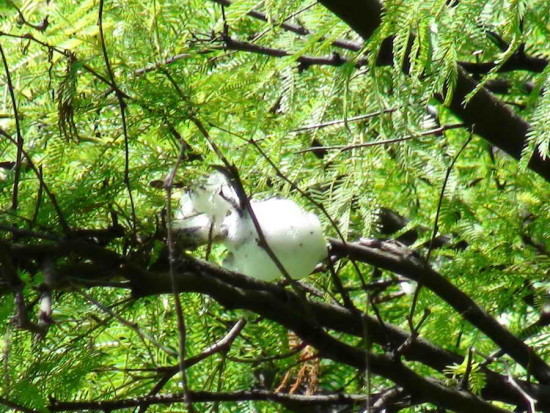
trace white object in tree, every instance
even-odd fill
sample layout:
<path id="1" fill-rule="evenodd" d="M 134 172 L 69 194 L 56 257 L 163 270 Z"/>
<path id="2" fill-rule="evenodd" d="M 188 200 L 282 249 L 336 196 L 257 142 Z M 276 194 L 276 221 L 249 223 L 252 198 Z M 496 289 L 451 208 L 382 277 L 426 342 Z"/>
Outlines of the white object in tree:
<path id="1" fill-rule="evenodd" d="M 318 263 L 327 256 L 327 248 L 326 243 L 319 220 L 314 214 L 305 212 L 293 201 L 286 199 L 270 199 L 262 201 L 251 201 L 250 205 L 258 222 L 261 231 L 269 247 L 278 259 L 290 277 L 297 279 L 304 277 L 310 274 Z M 259 244 L 259 234 L 248 211 L 243 211 L 242 216 L 237 213 L 233 213 L 226 219 L 227 235 L 223 242 L 228 250 L 228 255 L 222 264 L 226 268 L 265 281 L 273 281 L 283 275 L 273 260 Z"/>
<path id="2" fill-rule="evenodd" d="M 412 282 L 404 278 L 403 278 L 399 280 L 399 285 L 402 292 L 406 295 L 413 295 L 416 289 L 416 285 Z"/>
<path id="3" fill-rule="evenodd" d="M 187 239 L 197 245 L 205 244 L 210 240 L 215 241 L 222 239 L 224 236 L 223 222 L 232 212 L 236 210 L 238 203 L 238 198 L 235 192 L 221 173 L 215 172 L 209 176 L 207 180 L 202 184 L 196 186 L 183 194 L 180 200 L 181 207 L 176 215 L 174 223 L 174 228 Z"/>
<path id="4" fill-rule="evenodd" d="M 184 194 L 181 201 L 182 207 L 177 217 L 176 228 L 195 240 L 195 244 L 204 244 L 210 239 L 214 242 L 220 242 L 226 246 L 228 253 L 223 263 L 223 267 L 265 281 L 273 281 L 283 275 L 273 260 L 259 244 L 259 236 L 249 211 L 239 206 L 238 197 L 223 174 L 216 172 L 209 177 L 206 183 Z M 327 256 L 327 248 L 321 225 L 315 214 L 306 212 L 291 200 L 274 198 L 261 201 L 251 201 L 250 205 L 268 245 L 289 275 L 296 279 L 309 275 L 318 263 Z"/>

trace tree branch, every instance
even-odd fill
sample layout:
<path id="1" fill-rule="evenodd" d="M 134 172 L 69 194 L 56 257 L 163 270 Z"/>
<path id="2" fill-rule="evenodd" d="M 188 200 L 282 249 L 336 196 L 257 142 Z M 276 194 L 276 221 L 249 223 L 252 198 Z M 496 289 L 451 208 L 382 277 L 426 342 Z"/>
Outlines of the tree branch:
<path id="1" fill-rule="evenodd" d="M 477 134 L 503 150 L 516 159 L 520 159 L 523 149 L 527 142 L 528 123 L 509 109 L 499 100 L 492 95 L 487 89 L 483 88 L 465 105 L 463 103 L 467 95 L 477 87 L 477 82 L 470 77 L 463 68 L 459 67 L 456 86 L 450 106 L 451 110 L 469 126 Z M 320 0 L 321 3 L 344 21 L 354 30 L 365 39 L 369 38 L 373 31 L 380 25 L 382 8 L 379 0 L 366 0 L 358 2 L 353 0 Z M 543 159 L 539 152 L 535 151 L 527 166 L 548 181 L 550 181 L 550 158 Z M 386 41 L 379 54 L 379 64 L 389 64 L 392 60 L 392 42 Z M 440 95 L 437 99 L 444 100 Z"/>
<path id="2" fill-rule="evenodd" d="M 517 70 L 525 70 L 538 73 L 542 72 L 548 63 L 548 59 L 526 55 L 524 50 L 518 50 L 497 72 L 507 72 Z M 485 74 L 495 67 L 495 64 L 491 62 L 482 63 L 472 62 L 460 62 L 460 64 L 467 71 L 472 74 Z M 312 35 L 311 31 L 301 25 L 285 22 L 278 23 L 274 22 L 273 24 L 300 36 Z M 332 46 L 351 51 L 359 51 L 363 48 L 361 43 L 343 39 L 337 39 L 331 43 Z M 246 14 L 251 17 L 266 22 L 270 21 L 265 14 L 255 10 L 254 9 Z M 220 4 L 226 7 L 232 6 L 232 2 L 228 0 L 211 0 L 212 2 Z M 506 50 L 508 46 L 505 42 L 501 48 L 502 51 Z M 495 32 L 490 34 L 496 36 Z M 373 7 L 374 11 L 377 8 Z"/>
<path id="3" fill-rule="evenodd" d="M 549 63 L 546 59 L 532 56 L 528 56 L 520 50 L 512 55 L 499 69 L 498 72 L 502 73 L 519 70 L 523 70 L 541 74 Z M 459 62 L 460 66 L 468 72 L 468 73 L 478 75 L 489 73 L 496 65 L 495 63 L 491 62 L 480 63 L 470 62 Z"/>
<path id="4" fill-rule="evenodd" d="M 548 384 L 550 380 L 550 368 L 541 357 L 533 353 L 532 349 L 502 326 L 467 295 L 448 281 L 418 257 L 410 250 L 403 248 L 398 248 L 393 245 L 386 245 L 382 242 L 375 240 L 368 243 L 343 243 L 339 240 L 331 239 L 332 253 L 342 257 L 344 256 L 395 272 L 413 280 L 428 288 L 450 305 L 464 318 L 490 338 L 517 362 L 530 372 L 542 383 Z"/>
<path id="5" fill-rule="evenodd" d="M 206 293 L 229 309 L 243 308 L 248 309 L 279 323 L 297 334 L 302 340 L 316 348 L 322 356 L 361 369 L 365 369 L 366 352 L 338 341 L 317 328 L 302 316 L 303 311 L 299 300 L 293 292 L 285 290 L 278 286 L 253 280 L 224 270 L 204 262 L 191 262 L 191 272 L 178 273 L 178 287 L 183 291 Z M 458 411 L 465 411 L 465 406 L 480 412 L 486 407 L 482 407 L 472 400 L 466 400 L 463 394 L 454 393 L 449 394 L 447 389 L 434 382 L 422 378 L 401 363 L 389 357 L 369 353 L 369 367 L 373 373 L 387 378 L 395 382 L 419 400 L 430 400 Z M 147 295 L 169 291 L 168 276 L 160 274 L 152 274 L 144 279 L 133 283 L 134 293 Z M 329 308 L 336 308 L 339 314 L 360 321 L 355 323 L 353 328 L 360 337 L 362 333 L 361 318 L 348 310 L 310 301 L 312 310 L 326 327 L 339 317 L 332 314 L 332 321 L 322 317 Z M 374 319 L 367 318 L 376 328 L 368 327 L 369 338 L 385 343 L 387 334 Z M 226 282 L 235 283 L 231 288 Z M 377 331 L 382 335 L 375 339 Z M 418 344 L 412 343 L 411 348 Z"/>
<path id="6" fill-rule="evenodd" d="M 301 36 L 306 36 L 312 33 L 308 29 L 300 25 L 284 21 L 280 23 L 275 22 L 271 23 L 277 26 L 279 26 L 288 31 L 297 34 Z M 361 44 L 351 41 L 343 39 L 338 39 L 330 43 L 333 45 L 333 46 L 352 51 L 357 51 L 361 50 L 362 46 Z M 249 16 L 265 22 L 269 22 L 270 21 L 265 14 L 255 10 L 252 10 L 246 14 Z M 231 6 L 232 2 L 228 0 L 211 0 L 214 2 L 224 6 Z M 322 42 L 323 38 L 320 39 Z"/>
<path id="7" fill-rule="evenodd" d="M 177 276 L 177 291 L 202 293 L 209 295 L 226 307 L 251 310 L 261 316 L 268 318 L 297 333 L 306 342 L 317 348 L 321 355 L 356 367 L 365 362 L 363 350 L 346 345 L 327 335 L 301 316 L 303 308 L 295 294 L 276 284 L 261 282 L 245 276 L 233 273 L 206 262 L 195 260 L 189 257 L 185 262 L 179 264 Z M 11 245 L 10 254 L 18 260 L 33 259 L 44 256 L 79 256 L 83 259 L 91 260 L 92 264 L 80 264 L 80 266 L 92 266 L 103 275 L 108 271 L 114 276 L 128 278 L 134 294 L 138 296 L 152 295 L 171 292 L 171 283 L 168 273 L 151 273 L 129 262 L 115 253 L 82 241 L 64 241 L 51 245 Z M 385 347 L 395 348 L 411 337 L 405 332 L 388 324 L 381 325 L 375 318 L 359 314 L 342 307 L 315 301 L 309 301 L 310 308 L 323 327 L 362 338 L 365 324 L 371 340 Z M 442 372 L 448 365 L 462 362 L 462 357 L 439 348 L 420 338 L 415 338 L 403 355 L 406 359 L 415 360 Z M 415 394 L 415 383 L 422 378 L 391 358 L 375 356 L 372 372 L 389 378 Z M 506 378 L 487 370 L 487 385 L 483 392 L 484 397 L 513 404 L 522 404 L 523 400 L 510 386 Z M 361 256 L 361 260 L 372 263 L 391 271 L 395 271 L 397 258 L 386 252 L 371 248 L 366 256 Z M 539 400 L 539 408 L 545 408 L 550 412 L 550 391 L 544 386 L 519 381 L 525 390 Z M 396 364 L 405 369 L 402 373 L 413 382 L 401 382 L 398 377 L 388 377 L 388 369 L 395 371 Z M 60 266 L 57 289 L 62 288 L 69 273 Z M 424 383 L 426 393 L 417 397 L 430 399 L 431 385 Z M 365 247 L 347 243 L 351 251 L 357 246 L 364 253 Z M 80 278 L 87 272 L 81 268 L 75 275 Z M 405 273 L 407 265 L 402 262 L 399 271 Z M 90 277 L 88 285 L 92 286 L 96 281 Z M 437 389 L 436 394 L 442 395 Z"/>
<path id="8" fill-rule="evenodd" d="M 216 392 L 196 391 L 190 392 L 193 399 L 196 403 L 213 402 L 264 401 L 270 401 L 287 405 L 292 404 L 298 406 L 316 406 L 340 404 L 341 405 L 355 405 L 364 403 L 366 399 L 366 395 L 333 394 L 335 395 L 302 395 L 278 393 L 257 389 L 259 390 L 252 390 L 229 392 Z M 182 394 L 168 394 L 164 395 L 137 397 L 128 399 L 106 401 L 87 401 L 67 402 L 55 401 L 47 408 L 52 412 L 87 410 L 100 410 L 107 411 L 126 408 L 137 407 L 145 407 L 153 405 L 169 405 L 182 402 Z"/>
<path id="9" fill-rule="evenodd" d="M 228 50 L 243 51 L 275 57 L 283 57 L 292 56 L 293 54 L 285 50 L 267 47 L 248 42 L 240 41 L 228 36 L 223 35 L 221 39 L 224 43 L 224 47 Z M 342 58 L 339 54 L 335 53 L 331 56 L 323 56 L 319 57 L 313 56 L 297 56 L 296 61 L 300 63 L 302 69 L 315 65 L 341 66 L 346 63 L 350 62 L 350 59 Z M 367 62 L 366 58 L 362 58 L 353 61 L 354 66 L 358 68 L 364 66 Z"/>

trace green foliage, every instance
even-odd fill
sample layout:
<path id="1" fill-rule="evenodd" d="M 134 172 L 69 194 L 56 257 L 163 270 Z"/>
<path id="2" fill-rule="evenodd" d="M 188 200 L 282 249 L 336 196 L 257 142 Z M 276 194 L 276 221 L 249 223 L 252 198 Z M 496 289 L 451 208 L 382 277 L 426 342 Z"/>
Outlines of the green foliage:
<path id="1" fill-rule="evenodd" d="M 479 395 L 486 382 L 484 373 L 481 370 L 480 363 L 472 362 L 469 366 L 466 361 L 459 365 L 457 364 L 448 367 L 446 371 L 450 376 L 448 381 L 448 385 L 459 385 L 459 382 L 463 380 L 466 374 L 468 379 L 468 388 L 473 393 Z"/>
<path id="2" fill-rule="evenodd" d="M 247 192 L 255 198 L 288 197 L 319 214 L 327 235 L 352 240 L 381 236 L 378 214 L 381 207 L 391 208 L 411 220 L 401 232 L 416 228 L 420 235 L 413 246 L 425 257 L 446 172 L 470 133 L 464 127 L 409 139 L 436 126 L 426 113 L 426 105 L 436 105 L 442 126 L 460 122 L 448 108 L 457 82 L 459 61 L 496 63 L 480 80 L 480 88 L 497 77 L 510 82 L 510 91 L 504 97 L 531 126 L 520 165 L 476 136 L 455 163 L 443 195 L 437 229 L 451 238 L 448 246 L 432 251 L 430 264 L 515 333 L 538 318 L 530 299 L 542 300 L 549 288 L 550 210 L 548 183 L 526 168 L 532 153 L 550 156 L 550 66 L 540 73 L 499 72 L 508 59 L 521 48 L 548 59 L 548 0 L 462 0 L 451 6 L 447 0 L 386 0 L 381 27 L 365 44 L 341 20 L 320 5 L 307 2 L 238 0 L 224 9 L 210 0 L 104 1 L 105 45 L 115 80 L 109 78 L 99 34 L 97 0 L 14 1 L 0 4 L 0 40 L 12 79 L 24 148 L 41 175 L 40 179 L 24 156 L 19 183 L 18 210 L 11 209 L 15 173 L 9 168 L 0 177 L 0 224 L 64 238 L 61 220 L 48 191 L 54 194 L 59 209 L 73 230 L 109 228 L 115 213 L 126 237 L 112 240 L 107 247 L 149 267 L 162 256 L 164 241 L 154 237 L 164 221 L 165 193 L 150 183 L 164 179 L 176 163 L 182 140 L 189 145 L 175 179 L 185 187 L 221 162 L 192 120 L 199 119 L 227 159 L 239 169 Z M 86 290 L 87 273 L 70 279 L 70 289 L 53 293 L 54 323 L 42 341 L 10 324 L 15 308 L 9 287 L 0 283 L 0 348 L 3 365 L 0 394 L 29 408 L 40 409 L 54 400 L 124 399 L 146 395 L 160 379 L 159 367 L 177 364 L 178 333 L 172 297 L 131 298 L 124 284 L 107 273 L 99 278 L 117 287 Z M 257 376 L 264 371 L 271 379 L 264 385 L 272 391 L 300 361 L 300 352 L 293 353 L 286 330 L 274 322 L 227 309 L 202 294 L 182 294 L 187 326 L 186 356 L 197 355 L 221 338 L 242 315 L 250 321 L 227 353 L 219 353 L 189 368 L 187 377 L 192 389 L 208 391 L 243 390 L 262 386 Z M 432 310 L 420 332 L 422 337 L 462 355 L 471 345 L 489 354 L 496 346 L 432 293 L 422 290 L 416 308 Z M 325 360 L 319 366 L 319 388 L 327 392 L 365 393 L 366 378 L 348 366 Z M 396 282 L 383 292 L 378 308 L 385 322 L 405 329 L 412 300 Z M 8 89 L 6 71 L 1 71 L 0 127 L 2 134 L 17 139 L 15 116 Z M 365 309 L 365 295 L 353 265 L 341 260 L 335 267 L 356 306 Z M 226 49 L 221 37 L 226 23 L 232 39 L 289 52 L 281 58 Z M 281 411 L 270 402 L 221 403 L 220 411 Z M 328 302 L 338 292 L 326 272 L 307 278 Z M 298 64 L 299 56 L 331 56 L 333 52 L 350 61 L 342 66 Z M 393 65 L 375 67 L 375 57 L 385 37 L 394 36 Z M 29 307 L 37 307 L 42 279 L 27 273 L 24 294 Z M 333 47 L 332 40 L 344 38 L 367 51 L 365 65 L 356 69 L 354 60 L 365 56 Z M 1 136 L 0 162 L 16 161 L 17 147 Z M 550 339 L 546 332 L 533 341 L 533 349 L 548 360 Z M 308 28 L 312 35 L 299 37 L 280 26 L 285 20 Z M 485 383 L 475 364 L 471 374 L 471 391 L 477 395 Z M 50 24 L 41 32 L 20 21 L 19 11 L 31 25 L 48 16 Z M 162 394 L 182 391 L 177 375 L 162 388 Z M 373 392 L 389 387 L 387 379 L 373 378 Z M 14 239 L 10 231 L 1 231 L 2 242 L 40 243 Z M 489 32 L 498 32 L 508 45 L 501 51 Z M 246 16 L 253 9 L 265 12 L 268 22 Z M 361 275 L 371 282 L 372 267 L 359 263 Z M 324 155 L 309 150 L 313 142 L 329 148 Z M 272 165 L 305 193 L 305 197 L 278 175 Z M 448 375 L 460 377 L 463 366 L 449 367 Z M 214 248 L 211 261 L 220 262 L 223 251 Z M 120 110 L 125 111 L 128 132 L 124 135 Z M 344 336 L 339 339 L 356 346 L 357 338 Z M 529 94 L 522 88 L 527 80 L 535 85 Z M 210 411 L 214 404 L 197 405 L 198 411 Z M 390 280 L 397 276 L 384 271 L 378 276 Z M 418 366 L 419 374 L 433 374 L 427 367 Z M 368 119 L 353 121 L 354 116 L 372 114 Z M 335 120 L 340 121 L 325 128 L 318 124 Z M 150 406 L 149 411 L 165 411 L 163 406 Z M 395 142 L 365 147 L 362 143 Z M 466 250 L 452 247 L 467 242 Z M 120 107 L 117 95 L 123 96 L 124 107 Z M 333 146 L 355 146 L 335 151 Z M 433 98 L 444 95 L 443 105 Z M 504 362 L 494 368 L 505 372 Z M 69 256 L 62 264 L 75 264 Z M 312 201 L 326 209 L 326 216 Z M 99 308 L 87 295 L 103 305 Z"/>

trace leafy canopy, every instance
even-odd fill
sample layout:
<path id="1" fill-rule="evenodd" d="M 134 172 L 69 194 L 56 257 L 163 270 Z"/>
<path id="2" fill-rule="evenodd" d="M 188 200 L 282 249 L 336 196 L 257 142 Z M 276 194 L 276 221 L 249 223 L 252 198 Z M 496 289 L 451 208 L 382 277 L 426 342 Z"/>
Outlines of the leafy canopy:
<path id="1" fill-rule="evenodd" d="M 182 155 L 174 182 L 181 188 L 191 184 L 224 160 L 213 150 L 212 141 L 239 172 L 247 195 L 260 199 L 275 196 L 290 198 L 319 215 L 327 236 L 353 241 L 361 238 L 415 236 L 410 245 L 440 273 L 516 334 L 537 319 L 548 292 L 550 253 L 550 210 L 548 182 L 527 168 L 534 152 L 548 161 L 550 141 L 550 64 L 539 70 L 505 68 L 520 55 L 543 61 L 548 58 L 550 4 L 546 1 L 412 0 L 384 2 L 380 25 L 369 39 L 361 39 L 343 20 L 321 5 L 308 2 L 236 0 L 223 9 L 218 1 L 194 0 L 185 1 L 11 0 L 0 5 L 0 43 L 4 57 L 1 75 L 0 138 L 2 252 L 1 264 L 14 266 L 17 282 L 0 277 L 0 346 L 3 362 L 0 406 L 5 400 L 34 409 L 44 409 L 55 400 L 121 400 L 158 392 L 153 389 L 166 372 L 160 367 L 177 365 L 179 334 L 172 298 L 167 294 L 133 299 L 127 280 L 107 264 L 78 254 L 41 253 L 21 258 L 14 252 L 20 246 L 42 248 L 63 239 L 82 240 L 106 248 L 145 269 L 158 272 L 166 258 L 166 194 L 160 185 Z M 308 361 L 285 327 L 267 317 L 230 309 L 207 294 L 186 291 L 182 296 L 186 326 L 185 355 L 198 355 L 226 334 L 242 315 L 249 321 L 226 352 L 217 353 L 186 369 L 187 385 L 193 390 L 216 392 L 263 388 L 272 390 L 286 381 L 302 383 L 299 392 L 378 393 L 392 384 L 389 380 L 329 359 L 311 348 Z M 477 135 L 449 108 L 461 68 L 469 69 L 479 83 L 465 101 L 486 86 L 530 125 L 520 163 Z M 414 295 L 403 294 L 401 276 L 386 269 L 339 259 L 334 268 L 356 307 L 388 323 L 407 330 Z M 421 290 L 415 303 L 417 323 L 424 309 L 432 311 L 419 330 L 422 338 L 464 357 L 475 346 L 475 363 L 499 347 L 428 288 Z M 22 316 L 13 297 L 24 297 L 31 322 L 36 322 L 46 285 L 52 290 L 52 322 L 44 338 L 38 341 L 32 332 L 14 327 Z M 340 302 L 339 287 L 327 269 L 306 279 L 317 292 L 312 301 Z M 468 368 L 462 363 L 438 371 L 421 363 L 409 364 L 420 375 L 445 381 L 444 373 L 456 378 Z M 280 411 L 273 402 L 222 402 L 221 411 Z M 332 336 L 347 344 L 383 355 L 387 348 L 337 331 Z M 542 330 L 529 341 L 535 353 L 549 361 L 549 335 Z M 511 360 L 490 365 L 494 371 L 525 379 L 528 373 Z M 391 233 L 380 219 L 389 209 L 409 219 Z M 377 58 L 388 36 L 393 38 L 392 64 L 380 65 Z M 183 391 L 175 370 L 161 388 L 167 394 Z M 365 293 L 359 273 L 366 282 L 389 281 L 384 289 Z M 434 235 L 448 236 L 442 248 L 427 248 Z M 47 284 L 48 262 L 58 269 L 55 283 Z M 225 251 L 214 247 L 209 260 L 219 263 Z M 485 384 L 476 366 L 475 395 Z M 194 409 L 208 411 L 216 404 L 194 404 Z M 189 252 L 204 259 L 208 247 Z M 171 204 L 174 209 L 182 189 L 175 189 Z M 167 407 L 153 403 L 148 410 L 163 411 Z M 100 237 L 83 230 L 107 230 Z M 494 90 L 499 81 L 507 90 Z M 296 33 L 288 25 L 308 31 Z"/>

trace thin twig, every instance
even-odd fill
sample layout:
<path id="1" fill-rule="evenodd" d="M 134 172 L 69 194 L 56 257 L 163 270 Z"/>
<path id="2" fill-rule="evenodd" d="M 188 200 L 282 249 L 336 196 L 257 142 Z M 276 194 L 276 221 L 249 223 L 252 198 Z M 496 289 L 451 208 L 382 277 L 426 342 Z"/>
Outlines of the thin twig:
<path id="1" fill-rule="evenodd" d="M 2 374 L 4 381 L 3 390 L 3 394 L 9 395 L 11 391 L 11 383 L 10 366 L 11 344 L 11 325 L 7 322 L 3 339 L 4 344 L 4 348 L 2 352 Z"/>
<path id="2" fill-rule="evenodd" d="M 116 313 L 107 306 L 101 303 L 85 292 L 81 289 L 77 288 L 74 286 L 77 293 L 83 296 L 87 300 L 95 306 L 118 321 L 118 322 L 134 331 L 140 338 L 144 343 L 148 341 L 156 347 L 163 351 L 167 354 L 174 357 L 178 355 L 172 350 L 161 344 L 148 333 L 144 331 L 142 331 L 138 324 L 128 321 Z"/>
<path id="3" fill-rule="evenodd" d="M 42 202 L 43 194 L 43 186 L 41 182 L 39 182 L 39 186 L 36 199 L 36 202 L 33 214 L 30 220 L 30 226 L 32 227 L 36 223 Z M 42 176 L 43 174 L 43 169 L 41 164 L 38 169 L 39 174 Z"/>
<path id="4" fill-rule="evenodd" d="M 334 264 L 329 258 L 327 261 L 327 267 L 328 269 L 334 284 L 339 293 L 342 298 L 345 307 L 352 311 L 357 311 L 357 309 L 353 303 L 351 299 L 348 291 L 344 287 L 341 280 L 336 272 L 336 269 L 334 268 Z"/>
<path id="5" fill-rule="evenodd" d="M 232 361 L 236 363 L 251 364 L 258 365 L 258 364 L 277 360 L 281 360 L 292 357 L 298 353 L 306 347 L 306 343 L 302 342 L 294 348 L 286 353 L 278 355 L 262 357 L 259 357 L 248 359 L 231 356 L 228 356 L 228 360 Z"/>
<path id="6" fill-rule="evenodd" d="M 516 381 L 510 371 L 509 367 L 506 364 L 507 376 L 507 380 L 513 388 L 517 390 L 520 395 L 526 400 L 529 406 L 529 413 L 536 413 L 536 406 L 537 400 L 527 393 Z"/>
<path id="7" fill-rule="evenodd" d="M 460 383 L 460 389 L 463 390 L 468 391 L 471 372 L 472 372 L 473 355 L 473 351 L 472 346 L 468 348 L 466 363 L 466 369 L 463 375 L 462 379 Z"/>
<path id="8" fill-rule="evenodd" d="M 186 375 L 185 355 L 186 353 L 186 340 L 187 336 L 185 320 L 181 301 L 176 283 L 176 278 L 174 266 L 176 258 L 173 234 L 173 229 L 171 200 L 173 184 L 177 170 L 186 150 L 186 144 L 182 141 L 178 157 L 174 166 L 164 181 L 164 186 L 166 194 L 167 230 L 167 241 L 169 253 L 169 269 L 172 293 L 177 320 L 179 342 L 178 360 L 178 364 L 181 375 L 183 390 L 183 399 L 189 412 L 194 412 L 190 391 Z"/>
<path id="9" fill-rule="evenodd" d="M 426 263 L 429 263 L 430 256 L 433 249 L 435 239 L 439 230 L 438 223 L 445 191 L 453 166 L 461 154 L 473 137 L 473 132 L 470 132 L 469 137 L 453 158 L 450 165 L 447 169 L 439 197 L 432 234 L 425 259 Z M 412 334 L 414 330 L 413 323 L 414 314 L 420 293 L 423 286 L 422 282 L 418 281 L 414 294 L 409 315 L 407 320 Z"/>
<path id="10" fill-rule="evenodd" d="M 327 56 L 311 56 L 305 55 L 295 56 L 287 50 L 263 46 L 235 39 L 231 37 L 222 35 L 222 39 L 212 39 L 223 41 L 223 47 L 228 50 L 243 51 L 273 57 L 294 57 L 297 62 L 299 62 L 302 69 L 315 65 L 339 67 L 348 64 L 352 64 L 355 68 L 360 68 L 366 65 L 368 62 L 367 58 L 350 59 L 342 57 L 337 53 Z"/>
<path id="11" fill-rule="evenodd" d="M 370 113 L 356 116 L 345 119 L 341 119 L 337 120 L 329 121 L 322 123 L 303 126 L 290 131 L 294 133 L 315 129 L 319 129 L 351 122 L 354 122 L 364 120 L 383 114 L 388 113 L 392 113 L 396 111 L 396 109 L 391 108 L 389 109 L 385 109 Z"/>
<path id="12" fill-rule="evenodd" d="M 58 48 L 42 41 L 36 38 L 32 35 L 28 33 L 27 34 L 19 35 L 0 31 L 0 36 L 4 36 L 18 39 L 29 40 L 38 44 L 46 48 L 51 52 L 55 52 L 67 58 L 75 59 L 75 55 L 72 51 Z M 106 78 L 100 74 L 87 64 L 83 63 L 82 68 L 84 69 L 102 82 L 108 85 L 112 89 L 116 91 L 121 94 L 124 98 L 129 98 L 131 97 L 119 89 Z"/>
<path id="13" fill-rule="evenodd" d="M 99 5 L 99 14 L 98 18 L 99 36 L 102 51 L 107 71 L 110 79 L 110 83 L 115 87 L 114 91 L 120 108 L 122 128 L 124 139 L 125 162 L 124 169 L 124 181 L 129 197 L 131 209 L 132 225 L 133 237 L 136 238 L 137 225 L 137 221 L 129 174 L 130 167 L 129 166 L 130 161 L 129 156 L 129 141 L 126 118 L 126 109 L 127 105 L 124 101 L 124 97 L 116 85 L 116 81 L 110 62 L 106 47 L 103 28 L 103 14 L 104 0 L 100 0 Z"/>
<path id="14" fill-rule="evenodd" d="M 283 27 L 281 26 L 285 24 L 297 27 L 299 30 L 301 27 L 303 35 L 308 35 L 309 31 L 299 24 L 288 23 L 288 21 L 305 12 L 317 5 L 317 1 L 313 1 L 313 2 L 292 13 L 279 22 L 275 22 L 269 19 L 265 16 L 265 21 L 271 24 L 254 36 L 253 41 L 256 41 L 263 37 L 268 32 L 272 31 L 275 26 Z M 262 14 L 261 12 L 257 14 Z"/>
<path id="15" fill-rule="evenodd" d="M 7 0 L 7 1 L 10 5 L 11 6 L 15 8 L 18 14 L 20 22 L 32 28 L 41 32 L 42 32 L 49 26 L 48 17 L 47 15 L 39 24 L 33 24 L 29 22 L 28 22 L 23 13 L 20 9 L 12 0 Z"/>
<path id="16" fill-rule="evenodd" d="M 70 228 L 60 207 L 55 196 L 46 184 L 41 173 L 32 160 L 31 156 L 22 148 L 21 149 L 22 154 L 37 177 L 41 186 L 42 186 L 54 208 L 58 217 L 61 226 L 63 231 L 66 235 L 70 233 Z M 6 132 L 0 128 L 0 134 L 17 146 L 17 142 Z"/>
<path id="17" fill-rule="evenodd" d="M 56 281 L 57 275 L 56 268 L 54 267 L 54 263 L 51 257 L 46 257 L 43 263 L 43 272 L 44 276 L 43 283 L 39 286 L 40 294 L 40 299 L 38 319 L 37 325 L 41 330 L 40 338 L 44 338 L 49 328 L 53 322 L 52 317 L 52 292 Z"/>
<path id="18" fill-rule="evenodd" d="M 17 138 L 17 142 L 16 144 L 17 148 L 14 178 L 12 197 L 12 203 L 11 207 L 14 211 L 17 210 L 18 204 L 19 182 L 20 184 L 21 169 L 23 145 L 24 144 L 19 117 L 16 98 L 15 97 L 14 89 L 7 61 L 4 51 L 0 42 L 0 52 L 6 75 L 8 89 L 12 103 L 13 112 L 14 114 Z"/>
<path id="19" fill-rule="evenodd" d="M 227 334 L 221 339 L 197 355 L 189 358 L 184 361 L 184 368 L 186 369 L 194 365 L 216 353 L 223 352 L 225 355 L 229 350 L 233 342 L 238 336 L 246 325 L 246 320 L 240 318 L 233 326 Z M 150 396 L 157 394 L 177 371 L 181 371 L 181 367 L 178 362 L 176 368 L 171 367 L 163 368 L 164 374 L 148 394 Z M 138 413 L 142 413 L 146 411 L 146 406 L 141 406 Z"/>
<path id="20" fill-rule="evenodd" d="M 439 230 L 438 223 L 441 211 L 442 204 L 446 187 L 453 167 L 455 163 L 461 154 L 472 139 L 473 137 L 473 132 L 471 132 L 468 138 L 453 158 L 450 165 L 447 169 L 444 180 L 439 197 L 438 202 L 435 219 L 429 246 L 427 251 L 425 260 L 429 263 L 430 256 L 433 249 L 433 244 Z"/>
<path id="21" fill-rule="evenodd" d="M 229 392 L 212 392 L 198 391 L 191 393 L 197 402 L 209 402 L 224 401 L 228 402 L 265 401 L 280 403 L 284 405 L 292 403 L 299 406 L 302 405 L 309 407 L 313 405 L 324 405 L 328 406 L 339 405 L 356 405 L 365 401 L 365 396 L 361 394 L 304 395 L 277 393 L 271 391 L 258 389 Z M 155 405 L 171 405 L 181 399 L 181 394 L 165 394 L 167 395 L 145 396 L 117 400 L 95 401 L 58 401 L 54 400 L 48 408 L 50 412 L 67 411 L 96 410 L 111 411 L 125 408 Z"/>
<path id="22" fill-rule="evenodd" d="M 347 242 L 337 225 L 324 206 L 315 200 L 308 194 L 299 188 L 296 183 L 292 181 L 282 173 L 282 172 L 277 166 L 258 144 L 255 140 L 249 139 L 250 142 L 275 171 L 278 176 L 285 181 L 290 184 L 292 188 L 296 190 L 310 202 L 318 208 L 327 218 L 344 244 Z M 368 347 L 369 338 L 368 326 L 363 317 L 361 312 L 349 300 L 348 306 L 351 303 L 350 311 L 357 313 L 362 317 L 362 326 L 363 338 L 366 346 Z M 356 274 L 358 275 L 361 285 L 365 288 L 366 282 L 355 260 L 351 259 L 350 260 Z M 370 384 L 370 371 L 369 367 L 370 361 L 369 359 L 370 355 L 370 351 L 365 351 L 365 370 L 367 373 L 367 379 Z M 343 288 L 339 292 L 344 294 L 343 297 L 347 294 Z M 368 300 L 366 305 L 365 314 L 368 310 Z M 369 399 L 370 397 L 370 390 L 369 392 Z"/>
<path id="23" fill-rule="evenodd" d="M 331 150 L 346 151 L 350 150 L 381 145 L 396 143 L 410 140 L 416 138 L 442 133 L 448 130 L 461 128 L 465 126 L 465 125 L 461 123 L 459 124 L 454 124 L 448 125 L 400 138 L 379 141 L 367 142 L 358 144 L 346 145 L 324 146 L 317 146 L 313 148 L 308 148 L 295 152 L 297 153 L 301 153 L 325 150 Z"/>
<path id="24" fill-rule="evenodd" d="M 279 23 L 275 22 L 271 23 L 275 26 L 279 26 L 286 30 L 302 36 L 306 36 L 312 34 L 311 31 L 300 25 L 284 21 Z M 351 41 L 343 39 L 338 39 L 330 43 L 334 46 L 352 51 L 357 51 L 361 50 L 362 46 L 361 44 Z M 270 22 L 270 19 L 265 14 L 255 10 L 251 10 L 246 15 L 265 22 Z M 232 5 L 232 2 L 228 0 L 211 0 L 214 2 L 227 7 Z M 319 39 L 323 41 L 323 38 Z"/>
<path id="25" fill-rule="evenodd" d="M 20 284 L 13 286 L 12 287 L 14 291 L 15 299 L 15 313 L 14 320 L 16 323 L 17 327 L 34 333 L 40 337 L 43 336 L 44 329 L 36 323 L 32 322 L 28 315 L 27 306 L 25 302 L 23 291 L 24 286 L 21 282 Z"/>
<path id="26" fill-rule="evenodd" d="M 292 189 L 296 191 L 313 205 L 319 209 L 328 220 L 332 227 L 336 232 L 340 240 L 345 244 L 346 240 L 339 228 L 336 222 L 327 211 L 323 204 L 319 203 L 303 190 L 294 182 L 284 175 L 282 172 L 273 161 L 258 144 L 254 139 L 249 139 L 248 142 L 251 143 L 260 154 L 269 164 L 274 170 L 277 176 L 289 184 Z M 367 285 L 360 270 L 354 261 L 355 260 L 350 260 L 363 286 Z"/>
<path id="27" fill-rule="evenodd" d="M 189 118 L 196 126 L 219 158 L 223 163 L 225 167 L 221 172 L 228 174 L 233 187 L 236 192 L 242 207 L 248 212 L 258 236 L 258 244 L 266 253 L 270 258 L 284 278 L 290 285 L 296 294 L 304 310 L 305 314 L 309 321 L 317 325 L 318 322 L 309 305 L 303 288 L 290 275 L 284 266 L 269 245 L 267 241 L 247 195 L 240 179 L 239 173 L 236 167 L 228 161 L 214 141 L 200 120 L 194 117 Z"/>

